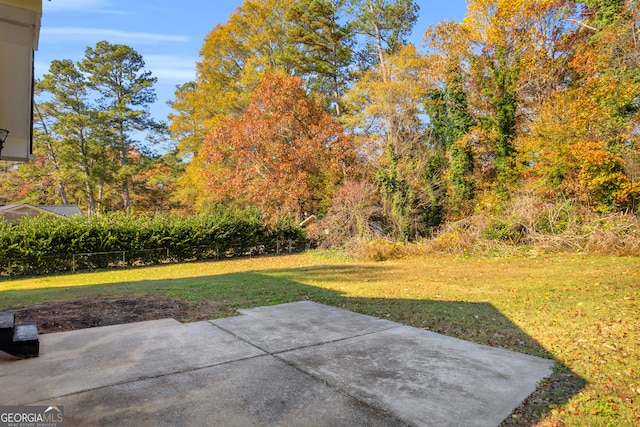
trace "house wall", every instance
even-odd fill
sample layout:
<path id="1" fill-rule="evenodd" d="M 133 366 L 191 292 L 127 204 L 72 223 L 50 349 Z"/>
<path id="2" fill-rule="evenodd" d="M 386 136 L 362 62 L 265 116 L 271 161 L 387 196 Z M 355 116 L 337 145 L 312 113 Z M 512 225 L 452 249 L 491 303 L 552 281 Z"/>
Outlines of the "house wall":
<path id="1" fill-rule="evenodd" d="M 0 0 L 0 128 L 5 129 L 10 132 L 0 153 L 0 160 L 24 161 L 30 160 L 31 152 L 33 62 L 33 55 L 38 46 L 42 6 L 42 0 Z"/>
<path id="2" fill-rule="evenodd" d="M 4 4 L 22 8 L 27 9 L 41 13 L 42 11 L 42 0 L 0 0 L 0 4 Z"/>

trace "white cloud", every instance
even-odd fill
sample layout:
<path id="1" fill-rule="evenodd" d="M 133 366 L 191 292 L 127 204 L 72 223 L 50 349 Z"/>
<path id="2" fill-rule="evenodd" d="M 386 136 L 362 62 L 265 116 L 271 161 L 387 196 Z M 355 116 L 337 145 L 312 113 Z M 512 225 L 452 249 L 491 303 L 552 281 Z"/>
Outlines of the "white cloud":
<path id="1" fill-rule="evenodd" d="M 153 76 L 158 77 L 158 84 L 171 84 L 172 86 L 195 80 L 196 59 L 183 57 L 172 55 L 158 55 L 150 54 L 144 56 L 145 65 L 145 69 L 151 71 Z"/>
<path id="2" fill-rule="evenodd" d="M 44 1 L 43 4 L 44 13 L 66 11 L 84 11 L 98 13 L 123 14 L 126 12 L 119 11 L 111 8 L 111 0 L 52 0 L 50 1 Z"/>
<path id="3" fill-rule="evenodd" d="M 87 28 L 81 27 L 55 27 L 51 28 L 41 28 L 40 43 L 57 43 L 63 41 L 73 41 L 84 40 L 92 42 L 94 41 L 107 40 L 111 43 L 142 44 L 156 44 L 165 42 L 182 43 L 188 41 L 188 37 L 179 35 L 159 34 L 143 32 L 132 32 L 110 29 Z"/>

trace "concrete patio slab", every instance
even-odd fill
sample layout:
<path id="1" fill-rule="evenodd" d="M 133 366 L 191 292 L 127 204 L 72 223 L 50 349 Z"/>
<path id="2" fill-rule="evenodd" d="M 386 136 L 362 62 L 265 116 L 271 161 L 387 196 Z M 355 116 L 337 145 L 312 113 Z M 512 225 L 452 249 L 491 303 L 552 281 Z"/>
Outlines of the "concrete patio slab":
<path id="1" fill-rule="evenodd" d="M 512 413 L 514 408 L 535 390 L 537 381 L 550 373 L 550 364 L 548 360 L 472 343 L 410 327 L 397 328 L 327 344 L 319 352 L 316 346 L 279 354 L 281 359 L 374 407 L 388 411 L 398 419 L 417 426 L 495 426 Z"/>
<path id="2" fill-rule="evenodd" d="M 402 425 L 395 419 L 331 388 L 272 356 L 263 356 L 197 370 L 135 381 L 72 395 L 64 398 L 65 414 L 65 426 L 168 426 L 218 426 L 231 427 L 262 426 L 301 426 L 305 427 L 328 426 L 395 426 Z M 49 399 L 37 404 L 48 405 Z"/>
<path id="3" fill-rule="evenodd" d="M 303 301 L 293 303 L 239 310 L 242 316 L 214 320 L 212 322 L 223 329 L 231 331 L 235 335 L 268 352 L 273 353 L 325 343 L 381 331 L 399 326 L 399 324 L 389 321 L 328 306 L 321 305 L 310 301 Z"/>
<path id="4" fill-rule="evenodd" d="M 0 386 L 0 400 L 1 405 L 22 405 L 45 399 L 58 397 L 126 382 L 205 367 L 264 354 L 261 350 L 232 336 L 207 322 L 183 324 L 172 319 L 158 320 L 86 329 L 69 332 L 46 334 L 40 336 L 40 356 L 32 359 L 18 360 L 0 352 Z"/>
<path id="5" fill-rule="evenodd" d="M 535 389 L 536 383 L 551 374 L 553 361 L 480 345 L 311 302 L 307 301 L 240 311 L 242 316 L 183 325 L 170 319 L 41 335 L 41 357 L 20 361 L 0 352 L 0 405 L 63 405 L 66 425 L 206 426 L 211 425 L 238 426 L 384 426 L 397 425 L 426 426 L 496 426 Z"/>

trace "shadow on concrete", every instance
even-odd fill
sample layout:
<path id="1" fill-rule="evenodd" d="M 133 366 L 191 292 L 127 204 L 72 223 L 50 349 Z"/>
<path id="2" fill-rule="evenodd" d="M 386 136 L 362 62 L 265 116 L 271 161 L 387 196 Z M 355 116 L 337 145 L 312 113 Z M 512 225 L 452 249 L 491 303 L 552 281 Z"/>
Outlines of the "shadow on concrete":
<path id="1" fill-rule="evenodd" d="M 166 279 L 93 285 L 82 287 L 60 287 L 44 289 L 19 291 L 14 290 L 0 291 L 0 297 L 6 301 L 17 300 L 29 300 L 29 293 L 38 293 L 35 303 L 44 301 L 69 300 L 90 295 L 103 297 L 159 294 L 182 298 L 192 301 L 208 300 L 217 302 L 222 309 L 211 318 L 233 316 L 237 309 L 248 308 L 307 300 L 329 305 L 482 344 L 511 350 L 550 359 L 555 359 L 553 354 L 528 335 L 490 303 L 413 299 L 352 297 L 337 289 L 331 289 L 334 282 L 356 281 L 361 282 L 364 274 L 368 281 L 381 280 L 390 273 L 384 266 L 335 265 L 261 270 L 175 279 Z M 553 375 L 539 384 L 537 389 L 502 425 L 533 426 L 549 413 L 552 407 L 562 405 L 583 389 L 587 382 L 561 363 L 556 362 Z M 319 285 L 315 286 L 302 283 L 302 279 Z"/>

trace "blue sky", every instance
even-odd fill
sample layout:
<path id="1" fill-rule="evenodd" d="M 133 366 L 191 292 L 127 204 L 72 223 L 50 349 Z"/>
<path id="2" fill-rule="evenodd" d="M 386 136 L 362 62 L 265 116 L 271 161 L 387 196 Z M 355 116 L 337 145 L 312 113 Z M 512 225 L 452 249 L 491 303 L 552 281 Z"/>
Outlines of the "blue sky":
<path id="1" fill-rule="evenodd" d="M 171 109 L 165 103 L 173 98 L 176 85 L 195 79 L 195 66 L 206 34 L 219 23 L 225 23 L 236 8 L 242 4 L 244 0 L 179 0 L 43 0 L 43 12 L 39 47 L 35 57 L 36 76 L 40 76 L 48 71 L 50 62 L 55 59 L 70 59 L 76 61 L 82 59 L 86 46 L 93 46 L 102 40 L 131 46 L 143 56 L 148 70 L 159 79 L 155 89 L 159 99 L 150 111 L 156 120 L 165 120 Z M 411 41 L 419 45 L 422 35 L 429 25 L 446 19 L 462 20 L 466 9 L 466 0 L 418 0 L 420 16 Z"/>

